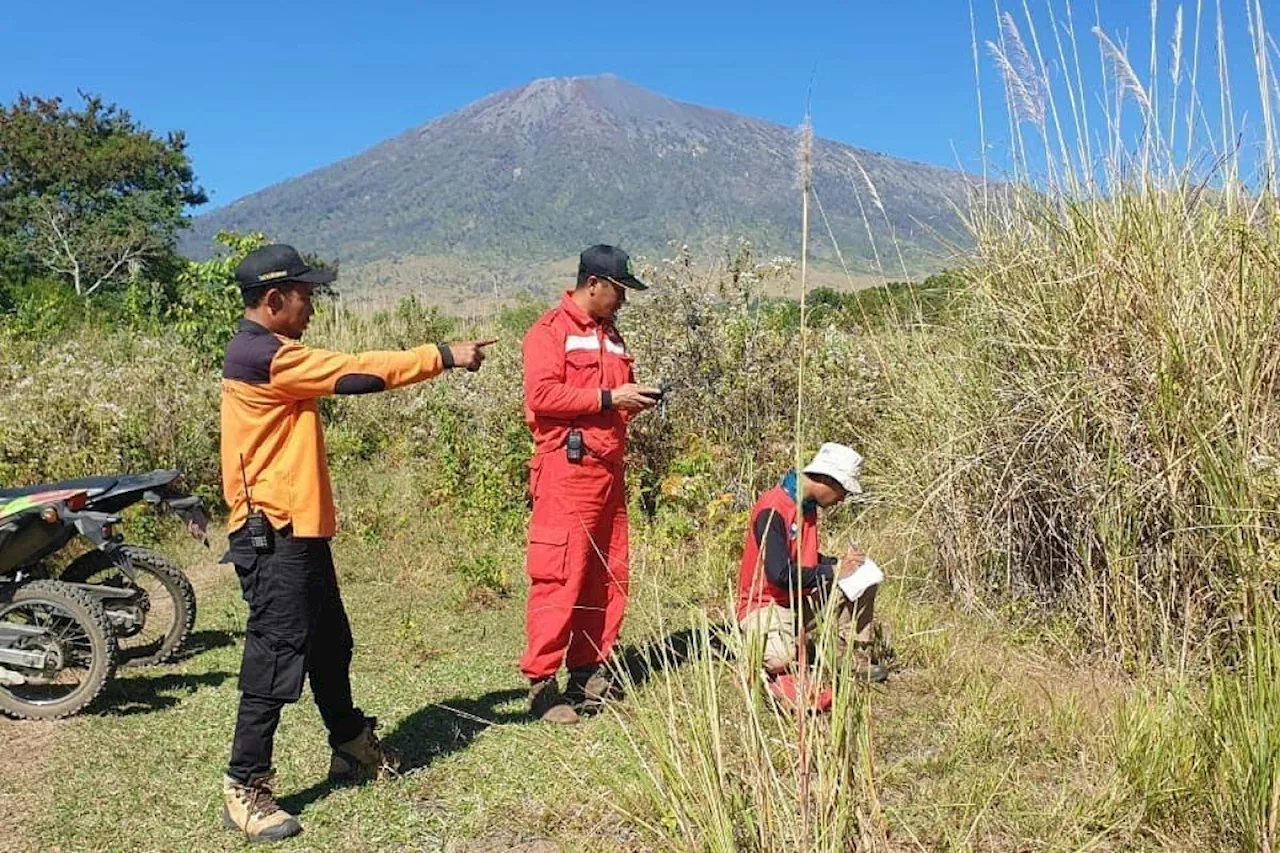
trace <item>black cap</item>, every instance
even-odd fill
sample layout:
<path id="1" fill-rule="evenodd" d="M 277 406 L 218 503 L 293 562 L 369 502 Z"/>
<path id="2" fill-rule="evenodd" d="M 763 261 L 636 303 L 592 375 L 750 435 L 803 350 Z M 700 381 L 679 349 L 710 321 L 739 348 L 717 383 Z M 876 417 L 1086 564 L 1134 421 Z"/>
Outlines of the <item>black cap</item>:
<path id="1" fill-rule="evenodd" d="M 594 276 L 608 279 L 630 289 L 646 290 L 649 286 L 635 277 L 632 261 L 626 252 L 619 248 L 599 243 L 581 252 L 579 268 L 579 281 L 585 276 Z"/>
<path id="2" fill-rule="evenodd" d="M 334 282 L 337 274 L 330 270 L 315 268 L 307 264 L 293 247 L 283 244 L 269 244 L 255 250 L 245 257 L 235 270 L 235 277 L 242 291 L 264 286 L 276 285 L 288 282 L 297 282 L 316 285 Z"/>

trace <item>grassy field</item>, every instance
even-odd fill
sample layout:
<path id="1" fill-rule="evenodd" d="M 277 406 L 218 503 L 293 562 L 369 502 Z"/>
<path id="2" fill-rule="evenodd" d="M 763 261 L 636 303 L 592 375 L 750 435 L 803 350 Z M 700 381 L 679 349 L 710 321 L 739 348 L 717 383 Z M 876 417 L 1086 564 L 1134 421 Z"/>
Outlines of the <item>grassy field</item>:
<path id="1" fill-rule="evenodd" d="M 323 404 L 344 529 L 334 545 L 356 636 L 356 697 L 407 761 L 407 774 L 392 783 L 329 791 L 322 783 L 328 755 L 317 713 L 307 701 L 289 709 L 277 743 L 282 798 L 307 827 L 295 850 L 1099 851 L 1280 850 L 1280 596 L 1280 320 L 1275 126 L 1267 109 L 1259 162 L 1237 152 L 1228 107 L 1219 134 L 1203 128 L 1202 103 L 1231 103 L 1227 81 L 1194 76 L 1223 30 L 1198 11 L 1183 40 L 1182 11 L 1154 5 L 1153 17 L 1178 15 L 1172 86 L 1154 90 L 1101 29 L 1097 47 L 1114 101 L 1103 97 L 1104 139 L 1085 105 L 1093 91 L 1052 74 L 1034 28 L 1006 15 L 988 48 L 1005 82 L 1017 164 L 1006 194 L 985 187 L 971 217 L 977 248 L 942 289 L 833 300 L 802 324 L 798 308 L 759 298 L 795 281 L 793 267 L 747 252 L 707 264 L 683 254 L 653 269 L 653 292 L 629 307 L 623 325 L 644 381 L 674 380 L 669 417 L 638 419 L 630 439 L 633 522 L 633 599 L 622 650 L 635 684 L 628 702 L 569 731 L 528 721 L 516 661 L 521 647 L 527 435 L 520 418 L 518 337 L 533 319 L 528 303 L 483 320 L 505 339 L 483 371 L 370 398 Z M 243 843 L 218 827 L 219 780 L 229 749 L 244 612 L 231 572 L 189 544 L 172 542 L 199 581 L 201 614 L 189 657 L 166 669 L 124 673 L 90 713 L 55 725 L 0 723 L 0 847 L 16 850 L 229 850 Z M 819 721 L 776 714 L 763 701 L 750 663 L 718 646 L 746 509 L 791 458 L 827 439 L 865 449 L 869 504 L 835 515 L 829 551 L 851 531 L 890 572 L 879 605 L 897 667 L 887 686 L 836 690 L 836 713 Z M 0 479 L 17 482 L 117 469 L 179 465 L 208 497 L 216 496 L 216 357 L 224 328 L 196 323 L 142 336 L 105 329 L 34 346 L 21 323 L 0 339 L 9 381 L 0 385 Z M 308 334 L 315 343 L 348 350 L 460 338 L 468 330 L 411 300 L 369 314 L 328 306 Z M 1264 29 L 1249 32 L 1264 102 L 1277 96 Z M 1042 30 L 1063 58 L 1087 49 L 1055 24 Z"/>
<path id="2" fill-rule="evenodd" d="M 288 847 L 295 850 L 607 850 L 716 849 L 709 842 L 679 835 L 673 809 L 650 779 L 652 753 L 643 740 L 645 714 L 663 716 L 673 690 L 696 686 L 704 666 L 649 651 L 676 646 L 698 610 L 686 595 L 658 591 L 658 582 L 675 571 L 724 572 L 695 554 L 676 554 L 650 543 L 637 529 L 635 606 L 624 635 L 631 658 L 659 664 L 632 668 L 640 684 L 626 705 L 569 730 L 533 723 L 524 714 L 524 687 L 514 665 L 522 642 L 522 592 L 479 606 L 452 566 L 468 547 L 493 548 L 513 576 L 521 575 L 520 542 L 457 543 L 442 525 L 430 524 L 372 543 L 355 536 L 338 537 L 336 552 L 357 640 L 354 675 L 358 703 L 380 719 L 382 736 L 405 756 L 408 773 L 394 782 L 332 790 L 323 783 L 328 753 L 320 720 L 309 698 L 287 709 L 276 744 L 282 802 L 301 815 L 306 832 Z M 871 768 L 873 796 L 848 791 L 882 850 L 1079 850 L 1192 849 L 1194 836 L 1177 843 L 1147 825 L 1114 767 L 1114 720 L 1134 686 L 1114 670 L 1068 658 L 1059 638 L 997 614 L 962 613 L 927 592 L 920 564 L 900 537 L 860 531 L 886 559 L 891 577 L 882 600 L 882 623 L 891 630 L 899 669 L 886 686 L 860 689 L 869 738 L 858 761 Z M 176 539 L 165 547 L 181 555 L 199 585 L 200 616 L 189 654 L 180 663 L 160 669 L 125 671 L 89 714 L 55 724 L 0 722 L 5 776 L 27 774 L 21 787 L 8 781 L 0 808 L 7 830 L 0 845 L 4 850 L 234 850 L 244 843 L 218 826 L 219 782 L 229 747 L 245 610 L 230 568 L 213 563 L 219 554 Z M 794 720 L 765 711 L 781 732 L 794 732 Z M 721 712 L 735 720 L 752 714 L 730 705 Z M 733 670 L 729 662 L 712 662 L 717 678 Z M 715 605 L 702 609 L 713 622 L 722 615 Z"/>

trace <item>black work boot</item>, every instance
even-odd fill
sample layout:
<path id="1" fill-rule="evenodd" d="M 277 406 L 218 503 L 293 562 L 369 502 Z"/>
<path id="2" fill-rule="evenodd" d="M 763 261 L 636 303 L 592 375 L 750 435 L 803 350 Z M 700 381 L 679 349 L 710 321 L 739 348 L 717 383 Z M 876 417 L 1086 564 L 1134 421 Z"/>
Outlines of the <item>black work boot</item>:
<path id="1" fill-rule="evenodd" d="M 610 675 L 604 665 L 592 665 L 570 670 L 565 696 L 570 703 L 591 710 L 597 710 L 607 703 L 622 701 L 625 697 L 625 691 Z"/>
<path id="2" fill-rule="evenodd" d="M 529 691 L 530 712 L 538 720 L 564 725 L 569 725 L 581 722 L 578 714 L 561 693 L 555 677 L 533 682 Z"/>
<path id="3" fill-rule="evenodd" d="M 864 641 L 856 641 L 852 644 L 851 655 L 852 653 L 851 671 L 858 680 L 874 683 L 881 683 L 887 680 L 888 672 L 875 658 L 872 652 L 872 643 Z"/>

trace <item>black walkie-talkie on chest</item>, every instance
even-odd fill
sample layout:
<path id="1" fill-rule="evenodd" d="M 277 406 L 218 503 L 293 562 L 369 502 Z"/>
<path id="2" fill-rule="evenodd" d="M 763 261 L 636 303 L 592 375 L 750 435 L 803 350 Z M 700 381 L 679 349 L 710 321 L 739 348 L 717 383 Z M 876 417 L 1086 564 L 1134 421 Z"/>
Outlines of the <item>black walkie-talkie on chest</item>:
<path id="1" fill-rule="evenodd" d="M 566 454 L 568 461 L 575 464 L 579 464 L 583 461 L 585 454 L 585 445 L 581 429 L 570 429 L 567 435 L 565 444 Z"/>
<path id="2" fill-rule="evenodd" d="M 245 528 L 248 532 L 251 545 L 257 553 L 270 553 L 273 549 L 274 530 L 265 514 L 259 510 L 255 510 L 248 485 L 243 455 L 241 453 L 240 460 L 242 475 L 242 480 L 248 511 Z"/>

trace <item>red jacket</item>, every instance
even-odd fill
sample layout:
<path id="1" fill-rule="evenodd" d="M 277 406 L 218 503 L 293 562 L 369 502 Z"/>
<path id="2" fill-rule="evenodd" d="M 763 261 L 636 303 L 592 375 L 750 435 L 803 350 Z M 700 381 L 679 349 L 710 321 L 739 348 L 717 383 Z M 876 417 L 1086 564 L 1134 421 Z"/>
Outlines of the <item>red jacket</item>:
<path id="1" fill-rule="evenodd" d="M 816 508 L 799 514 L 803 520 L 797 528 L 797 505 L 792 495 L 795 487 L 794 474 L 789 474 L 782 484 L 765 493 L 752 510 L 740 570 L 737 618 L 741 619 L 751 612 L 772 602 L 789 609 L 792 605 L 792 592 L 798 587 L 804 595 L 826 591 L 833 581 L 836 561 L 819 553 L 817 517 Z M 799 579 L 795 575 L 798 555 L 800 568 Z M 797 536 L 802 553 L 797 555 Z"/>
<path id="2" fill-rule="evenodd" d="M 570 428 L 580 428 L 588 452 L 613 463 L 621 463 L 625 450 L 628 413 L 611 408 L 607 391 L 634 381 L 633 362 L 616 327 L 597 323 L 572 301 L 570 292 L 565 292 L 559 305 L 542 316 L 529 330 L 523 340 L 524 394 L 524 417 L 533 435 L 536 456 L 562 449 Z"/>

